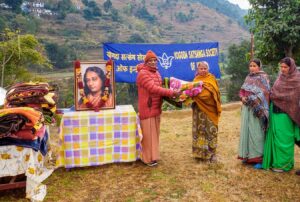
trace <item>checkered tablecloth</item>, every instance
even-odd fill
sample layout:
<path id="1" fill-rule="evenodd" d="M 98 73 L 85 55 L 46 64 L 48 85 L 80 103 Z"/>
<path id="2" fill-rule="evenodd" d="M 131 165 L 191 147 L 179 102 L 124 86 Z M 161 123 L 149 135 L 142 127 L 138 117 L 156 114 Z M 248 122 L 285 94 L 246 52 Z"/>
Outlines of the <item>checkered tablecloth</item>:
<path id="1" fill-rule="evenodd" d="M 115 109 L 107 110 L 103 110 L 98 112 L 90 111 L 84 111 L 68 112 L 64 113 L 61 123 L 60 132 L 60 137 L 61 145 L 59 155 L 57 161 L 57 166 L 63 166 L 67 168 L 102 165 L 103 164 L 119 162 L 128 162 L 135 161 L 139 158 L 141 131 L 138 117 L 134 109 L 131 105 L 119 105 Z"/>

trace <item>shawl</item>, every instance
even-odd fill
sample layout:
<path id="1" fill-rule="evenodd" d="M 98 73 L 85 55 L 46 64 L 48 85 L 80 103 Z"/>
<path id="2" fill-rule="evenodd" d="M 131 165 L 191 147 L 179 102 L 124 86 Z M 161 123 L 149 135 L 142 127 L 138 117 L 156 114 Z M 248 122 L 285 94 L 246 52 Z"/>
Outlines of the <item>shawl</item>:
<path id="1" fill-rule="evenodd" d="M 219 119 L 221 112 L 221 104 L 220 93 L 219 89 L 218 84 L 214 76 L 210 73 L 206 74 L 208 75 L 202 76 L 198 75 L 194 78 L 193 82 L 197 82 L 201 81 L 203 82 L 203 86 L 201 93 L 197 95 L 199 96 L 193 97 L 193 98 L 200 110 L 206 114 L 212 122 L 216 125 L 218 125 Z"/>
<path id="2" fill-rule="evenodd" d="M 271 90 L 271 94 L 270 97 L 272 101 L 276 106 L 289 115 L 294 122 L 299 126 L 300 126 L 300 72 L 296 69 L 296 65 L 294 60 L 290 57 L 291 63 L 291 65 L 289 70 L 288 75 L 280 74 L 274 84 Z"/>
<path id="3" fill-rule="evenodd" d="M 263 129 L 266 130 L 268 125 L 269 115 L 269 103 L 270 89 L 269 80 L 267 75 L 264 71 L 260 71 L 256 73 L 250 73 L 246 78 L 241 88 L 240 93 L 240 97 L 245 97 L 247 98 L 247 102 L 245 105 L 249 106 L 253 110 L 254 116 L 255 116 L 260 119 L 260 120 L 263 125 Z"/>

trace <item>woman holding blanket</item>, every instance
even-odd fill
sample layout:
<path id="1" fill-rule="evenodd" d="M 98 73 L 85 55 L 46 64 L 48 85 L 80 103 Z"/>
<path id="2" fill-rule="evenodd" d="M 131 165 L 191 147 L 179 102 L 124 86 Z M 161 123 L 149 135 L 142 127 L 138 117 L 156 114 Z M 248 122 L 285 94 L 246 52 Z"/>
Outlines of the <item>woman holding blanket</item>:
<path id="1" fill-rule="evenodd" d="M 262 159 L 263 157 L 265 134 L 268 125 L 269 113 L 269 94 L 270 88 L 268 76 L 265 72 L 261 70 L 261 61 L 257 59 L 252 59 L 249 64 L 249 70 L 250 72 L 246 78 L 241 88 L 240 93 L 240 97 L 243 103 L 241 111 L 241 126 L 239 148 L 239 154 L 238 158 L 242 160 L 245 163 L 253 163 L 255 168 L 261 168 Z"/>
<path id="2" fill-rule="evenodd" d="M 192 106 L 193 112 L 193 120 L 192 133 L 193 137 L 192 148 L 193 156 L 197 159 L 205 161 L 209 161 L 214 162 L 216 161 L 217 135 L 219 118 L 221 113 L 221 107 L 220 94 L 218 84 L 214 76 L 209 71 L 209 66 L 207 62 L 204 61 L 199 63 L 196 75 L 193 82 L 203 81 L 203 88 L 200 94 L 194 97 L 193 98 L 194 102 Z"/>
<path id="3" fill-rule="evenodd" d="M 300 72 L 296 69 L 296 65 L 293 59 L 288 56 L 280 61 L 280 69 L 281 71 L 271 90 L 270 99 L 271 99 L 270 112 L 270 124 L 267 133 L 264 151 L 263 164 L 264 169 L 271 169 L 276 172 L 290 171 L 294 166 L 294 149 L 295 141 L 300 141 L 300 134 L 299 130 L 300 122 Z"/>
<path id="4" fill-rule="evenodd" d="M 149 166 L 153 166 L 157 165 L 157 161 L 159 158 L 159 144 L 160 122 L 160 118 L 162 102 L 162 97 L 164 96 L 171 97 L 179 95 L 179 92 L 168 89 L 162 88 L 162 79 L 158 71 L 157 66 L 157 57 L 154 52 L 148 51 L 144 60 L 144 64 L 140 64 L 137 68 L 138 72 L 136 83 L 138 88 L 138 105 L 139 115 L 141 122 L 141 127 L 143 135 L 142 142 L 142 160 L 145 164 Z"/>

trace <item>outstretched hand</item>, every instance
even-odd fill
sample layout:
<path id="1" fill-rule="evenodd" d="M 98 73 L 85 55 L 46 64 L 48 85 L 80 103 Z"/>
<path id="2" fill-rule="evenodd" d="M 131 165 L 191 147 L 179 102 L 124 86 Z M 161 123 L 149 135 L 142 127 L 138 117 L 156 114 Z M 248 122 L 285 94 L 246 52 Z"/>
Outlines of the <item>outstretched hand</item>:
<path id="1" fill-rule="evenodd" d="M 179 97 L 177 96 L 181 95 L 182 92 L 178 89 L 174 90 L 173 91 L 173 96 L 175 97 Z"/>
<path id="2" fill-rule="evenodd" d="M 247 97 L 242 97 L 241 100 L 243 104 L 246 104 L 247 102 Z"/>

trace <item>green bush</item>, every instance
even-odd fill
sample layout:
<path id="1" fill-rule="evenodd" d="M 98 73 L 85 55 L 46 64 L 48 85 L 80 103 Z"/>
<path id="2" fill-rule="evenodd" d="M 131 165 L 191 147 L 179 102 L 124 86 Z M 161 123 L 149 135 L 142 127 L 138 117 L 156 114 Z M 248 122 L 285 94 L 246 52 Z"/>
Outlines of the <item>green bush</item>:
<path id="1" fill-rule="evenodd" d="M 87 20 L 93 20 L 94 18 L 94 16 L 92 10 L 88 8 L 85 8 L 83 11 L 83 17 Z"/>
<path id="2" fill-rule="evenodd" d="M 145 43 L 146 41 L 143 37 L 136 33 L 137 34 L 132 34 L 130 37 L 127 41 L 129 43 Z"/>
<path id="3" fill-rule="evenodd" d="M 135 11 L 135 16 L 141 19 L 148 20 L 146 21 L 153 23 L 157 21 L 155 20 L 157 20 L 155 16 L 150 14 L 145 6 L 137 8 L 136 13 Z"/>
<path id="4" fill-rule="evenodd" d="M 72 62 L 76 59 L 76 54 L 74 50 L 70 47 L 64 44 L 65 45 L 59 45 L 55 43 L 47 42 L 45 45 L 45 47 L 48 57 L 50 60 L 52 65 L 56 68 L 60 69 L 67 68 L 72 66 Z"/>

